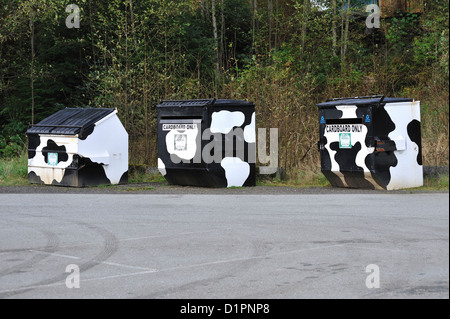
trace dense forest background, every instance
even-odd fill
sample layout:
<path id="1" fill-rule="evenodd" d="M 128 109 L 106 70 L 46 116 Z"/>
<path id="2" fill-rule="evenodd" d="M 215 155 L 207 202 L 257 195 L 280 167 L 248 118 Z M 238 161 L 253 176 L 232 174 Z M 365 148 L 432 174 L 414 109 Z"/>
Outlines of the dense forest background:
<path id="1" fill-rule="evenodd" d="M 449 165 L 449 0 L 423 0 L 420 12 L 401 9 L 381 18 L 380 28 L 367 29 L 365 5 L 374 1 L 350 0 L 122 0 L 0 0 L 0 157 L 17 157 L 27 148 L 25 132 L 29 124 L 36 123 L 64 107 L 116 107 L 130 137 L 130 163 L 156 166 L 156 104 L 163 99 L 228 98 L 249 100 L 256 103 L 258 127 L 279 129 L 279 163 L 291 177 L 298 171 L 319 168 L 317 104 L 329 98 L 378 94 L 395 97 L 409 97 L 421 101 L 424 165 Z M 80 28 L 68 28 L 66 6 L 73 3 L 80 7 Z"/>

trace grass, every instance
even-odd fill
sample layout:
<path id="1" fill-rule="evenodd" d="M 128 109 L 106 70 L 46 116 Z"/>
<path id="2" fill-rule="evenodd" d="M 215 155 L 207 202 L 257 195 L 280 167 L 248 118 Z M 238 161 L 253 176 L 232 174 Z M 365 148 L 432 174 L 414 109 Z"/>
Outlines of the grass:
<path id="1" fill-rule="evenodd" d="M 320 171 L 300 171 L 295 176 L 285 180 L 278 178 L 268 178 L 264 176 L 260 176 L 257 180 L 256 185 L 259 186 L 284 187 L 295 187 L 299 188 L 314 187 L 331 187 L 330 183 Z M 29 185 L 27 176 L 28 172 L 28 162 L 27 153 L 23 152 L 19 157 L 4 159 L 0 159 L 0 186 L 22 186 Z M 421 187 L 410 189 L 413 192 L 417 190 L 442 191 L 449 191 L 449 175 L 442 175 L 438 177 L 428 177 L 424 178 L 424 185 Z M 160 173 L 151 174 L 135 171 L 130 173 L 128 184 L 160 183 L 164 185 L 168 183 Z M 140 187 L 131 187 L 126 191 L 154 190 L 154 186 L 144 186 Z M 110 185 L 96 186 L 99 187 L 113 187 Z M 241 187 L 232 187 L 236 189 Z"/>
<path id="2" fill-rule="evenodd" d="M 19 157 L 0 159 L 0 186 L 20 186 L 29 185 L 28 180 L 28 156 L 25 150 Z M 149 174 L 143 173 L 135 172 L 130 174 L 129 179 L 129 184 L 138 184 L 155 182 L 160 183 L 166 183 L 165 179 L 160 173 L 154 174 Z M 110 187 L 115 185 L 99 185 L 94 187 Z"/>
<path id="3" fill-rule="evenodd" d="M 448 191 L 449 189 L 449 176 L 447 175 L 442 175 L 438 177 L 428 177 L 424 178 L 424 185 L 421 187 L 409 189 L 413 192 L 415 190 L 419 190 L 440 191 Z"/>
<path id="4" fill-rule="evenodd" d="M 20 157 L 4 159 L 0 159 L 0 186 L 19 186 L 28 184 L 28 157 L 26 152 L 23 152 Z"/>
<path id="5" fill-rule="evenodd" d="M 164 177 L 159 173 L 150 174 L 142 172 L 136 170 L 129 172 L 128 184 L 129 183 L 133 184 L 148 183 L 167 183 Z"/>

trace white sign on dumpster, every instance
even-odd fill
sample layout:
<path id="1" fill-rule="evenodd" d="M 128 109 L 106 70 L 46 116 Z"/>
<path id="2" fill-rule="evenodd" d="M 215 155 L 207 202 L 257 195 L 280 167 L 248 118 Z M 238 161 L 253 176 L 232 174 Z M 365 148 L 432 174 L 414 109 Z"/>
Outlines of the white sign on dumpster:
<path id="1" fill-rule="evenodd" d="M 339 148 L 350 148 L 352 147 L 351 142 L 351 134 L 349 133 L 340 133 L 339 136 Z"/>
<path id="2" fill-rule="evenodd" d="M 59 165 L 58 164 L 58 154 L 56 153 L 48 153 L 48 165 L 55 166 Z"/>

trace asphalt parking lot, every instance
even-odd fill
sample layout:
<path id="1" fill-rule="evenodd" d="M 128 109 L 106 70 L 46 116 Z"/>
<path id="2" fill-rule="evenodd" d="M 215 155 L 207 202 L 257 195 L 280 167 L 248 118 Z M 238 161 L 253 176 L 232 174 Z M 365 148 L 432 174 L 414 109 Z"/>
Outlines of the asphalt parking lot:
<path id="1" fill-rule="evenodd" d="M 344 192 L 316 194 L 305 190 L 300 194 L 201 194 L 191 193 L 149 194 L 21 193 L 1 193 L 0 199 L 0 298 L 152 298 L 171 299 L 224 298 L 291 299 L 314 298 L 449 298 L 449 192 L 414 193 L 402 192 Z"/>

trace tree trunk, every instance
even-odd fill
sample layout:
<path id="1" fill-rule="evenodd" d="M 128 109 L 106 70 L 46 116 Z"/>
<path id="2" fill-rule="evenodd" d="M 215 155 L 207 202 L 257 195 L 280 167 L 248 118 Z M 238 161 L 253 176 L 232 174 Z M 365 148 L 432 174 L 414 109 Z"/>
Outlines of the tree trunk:
<path id="1" fill-rule="evenodd" d="M 148 132 L 148 121 L 149 123 L 148 114 L 148 96 L 149 92 L 148 85 L 147 62 L 147 51 L 146 38 L 144 34 L 144 67 L 143 88 L 143 98 L 145 129 L 145 139 L 144 137 L 145 145 L 145 157 L 146 159 L 150 158 L 149 150 L 148 145 L 149 145 Z"/>
<path id="2" fill-rule="evenodd" d="M 268 33 L 268 37 L 269 53 L 272 49 L 272 26 L 273 8 L 273 4 L 272 0 L 268 0 L 268 16 L 269 24 L 268 28 L 269 28 Z"/>
<path id="3" fill-rule="evenodd" d="M 135 50 L 138 50 L 137 45 L 137 39 L 135 35 L 135 24 L 134 15 L 133 4 L 133 0 L 131 0 L 129 1 L 130 9 L 131 25 L 133 42 Z"/>
<path id="4" fill-rule="evenodd" d="M 252 24 L 252 54 L 254 54 L 256 53 L 255 42 L 256 26 L 257 10 L 257 0 L 253 0 L 253 5 Z"/>
<path id="5" fill-rule="evenodd" d="M 303 8 L 302 27 L 301 48 L 301 53 L 303 54 L 306 41 L 307 29 L 307 22 L 309 14 L 309 0 L 304 0 L 303 4 Z"/>
<path id="6" fill-rule="evenodd" d="M 219 48 L 218 35 L 217 25 L 215 7 L 215 0 L 211 0 L 212 8 L 212 23 L 213 27 L 214 43 L 215 43 L 214 48 L 216 60 L 216 80 L 218 80 L 220 76 Z"/>
<path id="7" fill-rule="evenodd" d="M 95 65 L 96 63 L 95 51 L 94 38 L 92 15 L 93 16 L 92 4 L 91 0 L 89 0 L 89 4 L 88 2 L 89 8 L 89 16 L 90 34 L 91 40 L 92 58 Z"/>
<path id="8" fill-rule="evenodd" d="M 344 39 L 344 33 L 345 15 L 345 9 L 342 9 L 342 11 L 340 15 L 340 37 L 339 41 L 340 53 L 341 60 L 344 54 L 344 43 L 343 45 Z"/>
<path id="9" fill-rule="evenodd" d="M 332 0 L 332 8 L 333 12 L 332 21 L 332 40 L 333 56 L 337 56 L 337 51 L 336 53 L 337 45 L 337 39 L 336 20 L 337 16 L 336 7 L 336 0 Z"/>
<path id="10" fill-rule="evenodd" d="M 222 71 L 224 71 L 226 62 L 227 61 L 226 52 L 226 46 L 225 27 L 225 0 L 222 0 L 221 3 L 222 4 L 221 9 L 221 38 L 220 55 L 220 59 L 221 63 Z"/>
<path id="11" fill-rule="evenodd" d="M 279 1 L 277 0 L 275 0 L 276 10 L 275 26 L 274 45 L 277 50 L 278 47 L 278 39 L 279 21 Z"/>
<path id="12" fill-rule="evenodd" d="M 33 13 L 30 19 L 30 24 L 29 22 L 31 35 L 30 37 L 31 39 L 31 56 L 30 77 L 31 97 L 31 116 L 32 116 L 31 120 L 31 124 L 34 124 L 35 101 L 34 96 L 34 63 L 35 59 L 34 38 L 35 32 L 34 28 Z"/>
<path id="13" fill-rule="evenodd" d="M 206 16 L 205 15 L 205 0 L 200 0 L 201 12 L 202 17 Z"/>
<path id="14" fill-rule="evenodd" d="M 128 84 L 129 63 L 128 52 L 128 26 L 127 15 L 128 13 L 127 6 L 125 6 L 125 16 L 124 14 L 125 20 L 124 30 L 125 32 L 125 74 L 124 79 L 125 77 L 124 94 L 124 102 L 125 110 L 124 114 L 125 119 L 124 123 L 125 129 L 128 129 L 131 122 L 129 119 L 129 114 L 128 93 L 129 89 Z"/>
<path id="15" fill-rule="evenodd" d="M 349 26 L 350 12 L 350 0 L 348 0 L 346 13 L 345 24 L 344 43 L 343 42 L 344 47 L 343 52 L 343 61 L 345 61 L 348 45 Z"/>

